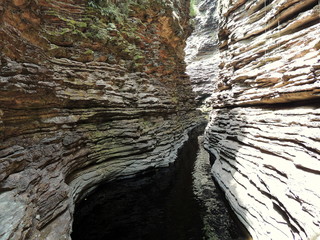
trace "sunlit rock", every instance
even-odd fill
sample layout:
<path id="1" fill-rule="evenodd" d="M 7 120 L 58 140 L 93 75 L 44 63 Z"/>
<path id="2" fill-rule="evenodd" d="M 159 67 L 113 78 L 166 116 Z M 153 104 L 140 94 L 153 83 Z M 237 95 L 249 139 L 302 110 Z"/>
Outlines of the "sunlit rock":
<path id="1" fill-rule="evenodd" d="M 319 102 L 320 72 L 319 68 L 320 58 L 319 48 L 320 22 L 319 5 L 318 1 L 298 1 L 281 0 L 277 1 L 220 1 L 221 9 L 219 30 L 217 29 L 219 37 L 219 69 L 213 74 L 215 87 L 209 100 L 213 109 L 210 115 L 210 122 L 207 127 L 205 145 L 215 161 L 211 170 L 214 176 L 224 190 L 227 198 L 235 212 L 248 229 L 254 239 L 318 239 L 320 235 L 320 189 L 317 185 L 320 181 L 320 118 Z"/>

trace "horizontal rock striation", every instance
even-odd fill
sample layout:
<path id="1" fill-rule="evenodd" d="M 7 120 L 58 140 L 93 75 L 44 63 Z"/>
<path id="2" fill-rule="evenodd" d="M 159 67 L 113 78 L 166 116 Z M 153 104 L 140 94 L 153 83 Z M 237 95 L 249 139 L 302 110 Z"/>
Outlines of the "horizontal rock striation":
<path id="1" fill-rule="evenodd" d="M 166 166 L 174 160 L 178 149 L 187 138 L 187 132 L 201 121 L 196 109 L 189 78 L 185 74 L 184 52 L 185 40 L 189 33 L 188 26 L 189 5 L 183 0 L 169 2 L 148 0 L 124 1 L 77 1 L 69 0 L 45 1 L 14 0 L 0 2 L 0 199 L 0 240 L 27 239 L 70 239 L 71 226 L 74 203 L 90 192 L 101 182 L 134 175 L 149 168 Z"/>
<path id="2" fill-rule="evenodd" d="M 320 103 L 320 64 L 319 38 L 320 30 L 320 7 L 318 1 L 275 0 L 271 1 L 240 1 L 220 1 L 220 24 L 218 32 L 220 61 L 214 90 L 209 101 L 213 108 L 206 131 L 205 145 L 215 160 L 212 170 L 214 176 L 222 187 L 233 209 L 255 239 L 318 239 L 320 235 L 320 191 L 317 184 L 320 180 Z"/>
<path id="3" fill-rule="evenodd" d="M 319 23 L 319 8 L 318 1 L 282 1 L 240 1 L 230 7 L 223 15 L 225 19 L 219 30 L 220 48 L 219 80 L 216 84 L 217 91 L 212 97 L 212 102 L 216 107 L 282 103 L 319 99 L 319 77 L 320 73 L 319 56 L 319 40 L 316 36 L 320 34 Z"/>
<path id="4" fill-rule="evenodd" d="M 185 49 L 186 53 L 187 73 L 190 77 L 192 83 L 193 91 L 195 92 L 198 105 L 201 105 L 211 94 L 214 89 L 214 81 L 217 76 L 219 60 L 217 56 L 219 54 L 218 41 L 219 43 L 218 36 L 215 32 L 219 25 L 220 18 L 218 9 L 220 4 L 216 1 L 201 1 L 191 0 L 190 12 L 194 15 L 191 21 L 193 27 L 193 31 L 191 35 L 187 40 L 187 44 Z"/>
<path id="5" fill-rule="evenodd" d="M 320 175 L 319 152 L 320 110 L 312 107 L 305 107 L 301 108 L 283 109 L 240 108 L 216 110 L 212 114 L 212 119 L 207 128 L 207 141 L 206 146 L 214 157 L 213 174 L 226 193 L 227 197 L 236 213 L 255 239 L 311 239 L 319 234 L 319 199 L 320 195 L 318 185 Z"/>

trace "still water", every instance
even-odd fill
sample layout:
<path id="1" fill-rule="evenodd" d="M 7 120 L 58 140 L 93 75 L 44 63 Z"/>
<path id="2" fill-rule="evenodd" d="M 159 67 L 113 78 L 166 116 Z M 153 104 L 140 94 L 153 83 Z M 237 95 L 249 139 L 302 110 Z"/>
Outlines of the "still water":
<path id="1" fill-rule="evenodd" d="M 173 165 L 167 168 L 154 169 L 137 177 L 109 183 L 99 187 L 93 194 L 76 206 L 74 219 L 72 240 L 217 240 L 236 240 L 249 239 L 246 233 L 229 212 L 221 192 L 215 186 L 210 174 L 209 156 L 201 146 L 202 137 L 191 136 L 189 140 L 179 152 L 179 157 Z"/>

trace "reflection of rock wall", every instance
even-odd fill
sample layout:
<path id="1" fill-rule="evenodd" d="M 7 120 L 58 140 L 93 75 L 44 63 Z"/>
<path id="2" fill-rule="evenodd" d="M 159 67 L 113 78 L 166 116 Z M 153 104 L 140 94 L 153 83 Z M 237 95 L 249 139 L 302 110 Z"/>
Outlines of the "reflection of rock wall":
<path id="1" fill-rule="evenodd" d="M 214 108 L 211 114 L 211 119 L 206 131 L 206 147 L 216 158 L 212 171 L 215 177 L 223 188 L 233 208 L 241 220 L 248 228 L 254 239 L 316 239 L 320 234 L 320 189 L 318 185 L 320 181 L 320 110 L 319 106 L 320 78 L 320 14 L 318 0 L 299 1 L 293 0 L 253 1 L 235 1 L 221 12 L 222 16 L 219 34 L 221 59 L 214 92 L 209 100 Z"/>
<path id="2" fill-rule="evenodd" d="M 184 1 L 156 1 L 152 0 L 120 1 L 116 4 L 98 5 L 92 1 L 35 1 L 16 0 L 0 2 L 0 194 L 0 239 L 69 239 L 74 202 L 102 181 L 134 174 L 149 167 L 164 166 L 174 160 L 177 149 L 186 138 L 186 131 L 197 123 L 190 83 L 184 72 L 183 51 L 188 21 L 188 4 Z"/>

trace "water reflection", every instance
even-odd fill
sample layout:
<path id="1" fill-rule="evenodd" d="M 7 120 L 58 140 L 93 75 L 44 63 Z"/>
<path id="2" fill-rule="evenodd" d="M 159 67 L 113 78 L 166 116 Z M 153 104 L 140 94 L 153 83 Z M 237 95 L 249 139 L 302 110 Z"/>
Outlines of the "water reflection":
<path id="1" fill-rule="evenodd" d="M 72 238 L 74 240 L 104 240 L 108 239 L 125 240 L 182 240 L 219 239 L 223 240 L 236 239 L 244 239 L 227 211 L 223 201 L 219 196 L 219 192 L 215 188 L 210 176 L 210 167 L 208 158 L 203 149 L 199 149 L 197 136 L 193 136 L 180 151 L 178 159 L 172 167 L 157 169 L 147 172 L 138 177 L 105 184 L 94 193 L 76 207 Z"/>
<path id="2" fill-rule="evenodd" d="M 195 196 L 200 202 L 202 207 L 201 216 L 204 225 L 203 230 L 203 239 L 210 240 L 249 240 L 251 238 L 248 232 L 236 217 L 229 206 L 224 197 L 224 193 L 222 191 L 212 178 L 211 173 L 211 166 L 208 152 L 203 147 L 204 137 L 199 135 L 198 139 L 200 148 L 198 152 L 193 171 L 193 187 Z"/>

